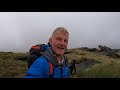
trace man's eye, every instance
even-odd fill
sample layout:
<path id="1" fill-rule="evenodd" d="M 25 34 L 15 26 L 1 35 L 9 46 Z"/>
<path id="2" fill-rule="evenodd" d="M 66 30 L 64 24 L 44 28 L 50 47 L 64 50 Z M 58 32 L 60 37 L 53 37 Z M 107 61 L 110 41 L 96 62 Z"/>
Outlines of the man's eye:
<path id="1" fill-rule="evenodd" d="M 67 43 L 68 41 L 69 40 L 65 40 L 63 41 Z"/>
<path id="2" fill-rule="evenodd" d="M 60 41 L 62 39 L 58 38 L 56 39 Z"/>

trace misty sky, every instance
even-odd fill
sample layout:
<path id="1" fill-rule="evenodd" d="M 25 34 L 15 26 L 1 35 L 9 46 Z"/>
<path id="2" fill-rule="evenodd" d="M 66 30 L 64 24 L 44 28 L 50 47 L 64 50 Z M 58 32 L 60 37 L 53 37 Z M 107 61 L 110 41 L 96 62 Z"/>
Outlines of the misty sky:
<path id="1" fill-rule="evenodd" d="M 51 35 L 54 29 L 60 26 L 64 27 L 68 30 L 70 34 L 69 39 L 69 43 L 68 48 L 86 47 L 93 48 L 97 48 L 99 44 L 100 45 L 107 46 L 111 48 L 120 48 L 120 40 L 119 42 L 120 36 L 120 12 L 0 12 L 0 51 L 22 52 L 28 52 L 31 46 L 34 45 L 42 43 L 47 43 L 49 38 Z"/>

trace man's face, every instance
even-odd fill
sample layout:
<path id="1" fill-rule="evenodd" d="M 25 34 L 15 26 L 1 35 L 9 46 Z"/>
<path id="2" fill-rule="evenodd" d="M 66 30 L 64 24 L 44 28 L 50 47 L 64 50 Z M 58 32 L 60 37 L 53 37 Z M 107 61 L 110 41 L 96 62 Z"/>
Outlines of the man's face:
<path id="1" fill-rule="evenodd" d="M 52 38 L 49 39 L 49 43 L 51 44 L 52 49 L 55 54 L 60 56 L 64 55 L 66 48 L 67 50 L 68 42 L 68 35 L 66 34 L 64 34 L 59 31 L 57 31 Z"/>

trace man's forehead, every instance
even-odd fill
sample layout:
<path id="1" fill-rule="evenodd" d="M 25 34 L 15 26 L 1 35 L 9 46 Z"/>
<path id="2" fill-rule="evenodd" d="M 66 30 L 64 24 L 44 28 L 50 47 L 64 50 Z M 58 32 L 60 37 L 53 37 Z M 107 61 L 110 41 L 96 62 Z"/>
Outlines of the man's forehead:
<path id="1" fill-rule="evenodd" d="M 67 38 L 68 38 L 68 37 L 67 33 L 66 35 L 59 33 L 57 33 L 53 36 L 56 37 Z"/>
<path id="2" fill-rule="evenodd" d="M 56 31 L 54 35 L 56 36 L 60 36 L 58 35 L 63 36 L 64 36 L 68 37 L 68 33 L 63 32 L 59 31 Z"/>

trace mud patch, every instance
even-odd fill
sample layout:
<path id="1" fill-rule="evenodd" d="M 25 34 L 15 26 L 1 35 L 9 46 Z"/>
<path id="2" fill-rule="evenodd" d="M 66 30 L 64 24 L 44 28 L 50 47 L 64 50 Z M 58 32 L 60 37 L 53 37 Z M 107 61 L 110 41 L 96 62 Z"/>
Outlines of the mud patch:
<path id="1" fill-rule="evenodd" d="M 82 58 L 79 63 L 80 64 L 77 64 L 75 65 L 81 68 L 84 68 L 85 69 L 90 67 L 94 65 L 95 64 L 102 63 L 100 62 L 99 62 L 94 59 Z"/>

